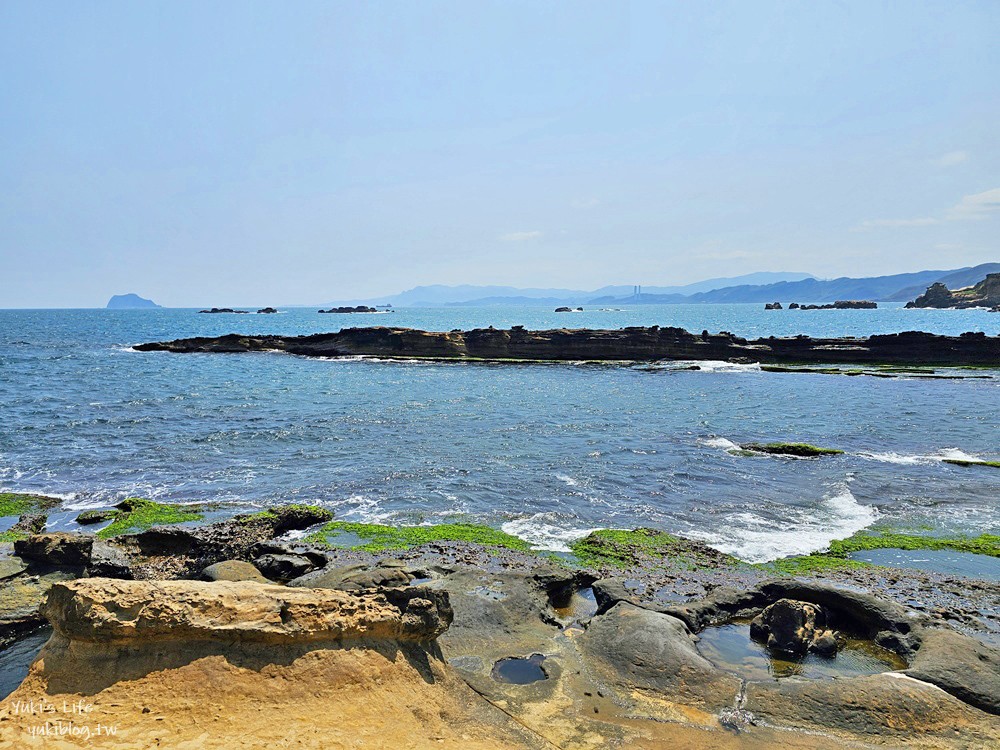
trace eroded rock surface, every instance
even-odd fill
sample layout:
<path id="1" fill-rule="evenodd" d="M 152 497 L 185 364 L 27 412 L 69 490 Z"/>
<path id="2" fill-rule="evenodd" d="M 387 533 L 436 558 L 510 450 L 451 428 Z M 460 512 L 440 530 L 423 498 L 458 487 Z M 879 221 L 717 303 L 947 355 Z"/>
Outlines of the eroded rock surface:
<path id="1" fill-rule="evenodd" d="M 417 591 L 390 599 L 376 593 L 357 595 L 339 591 L 298 589 L 246 582 L 134 581 L 87 579 L 64 584 L 53 590 L 44 608 L 55 630 L 24 682 L 0 709 L 0 747 L 52 747 L 53 737 L 38 735 L 34 727 L 70 722 L 91 731 L 57 736 L 58 747 L 171 748 L 315 748 L 394 747 L 543 748 L 545 741 L 472 692 L 443 662 L 434 640 L 448 625 L 447 596 Z M 98 727 L 114 728 L 114 735 L 98 734 Z M 65 713 L 78 704 L 84 707 L 78 715 Z"/>

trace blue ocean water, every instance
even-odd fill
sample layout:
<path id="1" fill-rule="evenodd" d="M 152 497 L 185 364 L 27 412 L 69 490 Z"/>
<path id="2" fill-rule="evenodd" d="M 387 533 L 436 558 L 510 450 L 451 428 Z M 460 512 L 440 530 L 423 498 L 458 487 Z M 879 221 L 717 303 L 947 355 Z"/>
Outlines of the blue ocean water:
<path id="1" fill-rule="evenodd" d="M 904 310 L 895 305 L 872 311 L 763 311 L 761 305 L 669 305 L 556 315 L 551 308 L 401 308 L 383 315 L 318 315 L 313 307 L 269 315 L 200 315 L 192 310 L 111 311 L 95 310 L 0 311 L 0 488 L 62 495 L 67 510 L 106 505 L 134 494 L 172 502 L 218 500 L 243 508 L 292 501 L 320 502 L 344 519 L 410 524 L 465 520 L 489 523 L 552 550 L 594 528 L 651 526 L 699 538 L 754 562 L 815 549 L 873 523 L 957 533 L 1000 532 L 1000 471 L 941 463 L 946 455 L 1000 459 L 1000 371 L 964 371 L 982 377 L 959 380 L 894 379 L 761 372 L 757 367 L 707 363 L 700 369 L 583 364 L 509 365 L 305 359 L 282 354 L 186 355 L 134 352 L 136 342 L 235 332 L 296 334 L 336 330 L 340 326 L 399 325 L 435 330 L 489 326 L 618 328 L 629 325 L 673 325 L 753 336 L 806 334 L 836 336 L 912 330 L 1000 333 L 1000 316 L 983 311 Z M 735 456 L 726 449 L 752 439 L 802 441 L 844 449 L 847 454 L 815 460 Z"/>

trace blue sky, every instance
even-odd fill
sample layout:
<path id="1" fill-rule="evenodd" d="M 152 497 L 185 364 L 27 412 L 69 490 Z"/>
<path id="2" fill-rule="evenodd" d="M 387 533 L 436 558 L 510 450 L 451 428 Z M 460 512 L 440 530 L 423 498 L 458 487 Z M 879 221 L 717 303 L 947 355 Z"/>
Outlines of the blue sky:
<path id="1" fill-rule="evenodd" d="M 477 283 L 594 288 L 610 283 L 664 285 L 762 270 L 806 271 L 820 276 L 867 275 L 968 265 L 1000 259 L 1000 2 L 479 2 L 243 2 L 8 2 L 0 10 L 0 307 L 102 306 L 111 294 L 134 291 L 170 306 L 313 303 L 386 294 L 419 284 Z"/>

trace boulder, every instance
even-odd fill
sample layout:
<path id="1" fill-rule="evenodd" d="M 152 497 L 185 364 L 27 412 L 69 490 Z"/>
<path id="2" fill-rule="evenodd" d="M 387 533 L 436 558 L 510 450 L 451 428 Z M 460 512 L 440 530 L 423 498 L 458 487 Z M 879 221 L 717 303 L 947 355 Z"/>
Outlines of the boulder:
<path id="1" fill-rule="evenodd" d="M 32 566 L 58 568 L 83 568 L 88 564 L 94 537 L 80 534 L 57 532 L 58 533 L 37 534 L 14 542 L 15 553 Z"/>
<path id="2" fill-rule="evenodd" d="M 284 583 L 300 577 L 314 570 L 317 566 L 310 558 L 304 555 L 292 554 L 278 554 L 268 553 L 256 558 L 253 565 L 267 578 Z"/>
<path id="3" fill-rule="evenodd" d="M 740 679 L 717 669 L 697 651 L 695 639 L 681 620 L 666 614 L 651 611 L 620 601 L 605 613 L 594 617 L 584 634 L 578 637 L 579 647 L 588 663 L 596 669 L 602 678 L 617 686 L 625 695 L 637 691 L 653 691 L 673 702 L 683 702 L 714 713 L 731 706 L 740 686 Z"/>
<path id="4" fill-rule="evenodd" d="M 921 634 L 921 644 L 905 674 L 922 681 L 931 683 L 969 704 L 989 713 L 1000 715 L 1000 650 L 986 645 L 976 639 L 945 628 L 925 628 Z"/>
<path id="5" fill-rule="evenodd" d="M 255 566 L 247 562 L 236 560 L 229 560 L 213 564 L 205 568 L 202 572 L 202 578 L 207 581 L 226 581 L 230 582 L 247 581 L 253 581 L 261 583 L 268 583 L 268 581 Z"/>
<path id="6" fill-rule="evenodd" d="M 345 566 L 330 566 L 296 578 L 288 584 L 293 587 L 336 589 L 346 591 L 361 591 L 374 589 L 407 586 L 415 576 L 396 566 L 370 566 L 362 564 L 354 564 Z"/>
<path id="7" fill-rule="evenodd" d="M 826 628 L 826 614 L 820 606 L 811 603 L 787 599 L 780 599 L 764 609 L 751 623 L 750 634 L 753 639 L 764 642 L 769 650 L 795 656 L 801 656 L 811 651 L 833 656 L 837 650 L 837 643 L 833 632 Z"/>

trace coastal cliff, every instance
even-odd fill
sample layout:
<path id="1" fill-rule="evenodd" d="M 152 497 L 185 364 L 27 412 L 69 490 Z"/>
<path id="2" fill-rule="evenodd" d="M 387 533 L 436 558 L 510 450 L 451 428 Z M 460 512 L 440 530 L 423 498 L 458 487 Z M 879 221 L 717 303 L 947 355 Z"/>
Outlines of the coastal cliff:
<path id="1" fill-rule="evenodd" d="M 984 280 L 970 287 L 950 291 L 942 282 L 935 283 L 929 287 L 925 293 L 905 305 L 909 308 L 967 309 L 977 307 L 990 307 L 995 309 L 1000 306 L 1000 273 L 994 273 L 986 276 Z"/>
<path id="2" fill-rule="evenodd" d="M 433 332 L 397 327 L 350 328 L 338 332 L 300 336 L 251 336 L 236 334 L 140 344 L 133 348 L 142 351 L 234 353 L 260 351 L 282 351 L 297 355 L 331 357 L 361 356 L 458 360 L 571 361 L 591 360 L 604 361 L 713 360 L 783 364 L 834 364 L 838 363 L 958 365 L 1000 366 L 1000 338 L 979 333 L 945 336 L 917 331 L 857 338 L 772 337 L 749 340 L 726 332 L 694 334 L 680 328 L 651 326 L 611 330 L 565 329 L 530 331 L 518 326 L 508 330 L 490 328 L 465 331 Z"/>

